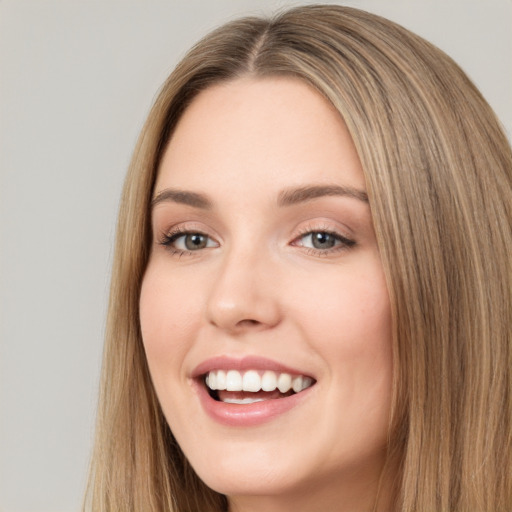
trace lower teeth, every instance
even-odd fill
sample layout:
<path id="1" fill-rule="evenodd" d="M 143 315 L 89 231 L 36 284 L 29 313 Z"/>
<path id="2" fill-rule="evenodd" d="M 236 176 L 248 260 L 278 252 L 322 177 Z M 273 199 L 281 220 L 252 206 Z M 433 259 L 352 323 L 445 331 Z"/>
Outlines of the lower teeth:
<path id="1" fill-rule="evenodd" d="M 260 398 L 254 398 L 256 399 L 250 398 L 237 399 L 235 398 L 224 398 L 221 402 L 232 404 L 250 404 L 263 401 L 266 399 Z"/>
<path id="2" fill-rule="evenodd" d="M 253 394 L 249 392 L 240 393 L 240 392 L 227 393 L 226 391 L 217 391 L 209 390 L 209 394 L 214 400 L 229 404 L 251 404 L 259 402 L 284 398 L 295 394 L 292 389 L 286 393 L 260 393 L 255 396 L 246 396 Z"/>

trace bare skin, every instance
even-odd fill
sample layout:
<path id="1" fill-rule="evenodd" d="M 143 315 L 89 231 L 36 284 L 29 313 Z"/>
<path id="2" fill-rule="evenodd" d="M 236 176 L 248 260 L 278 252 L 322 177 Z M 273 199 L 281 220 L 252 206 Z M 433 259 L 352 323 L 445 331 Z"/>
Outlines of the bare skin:
<path id="1" fill-rule="evenodd" d="M 321 96 L 302 82 L 286 78 L 254 79 L 246 77 L 210 88 L 200 93 L 182 117 L 164 154 L 155 188 L 152 222 L 154 240 L 140 299 L 141 328 L 151 376 L 168 423 L 198 475 L 209 487 L 228 496 L 231 512 L 373 511 L 384 461 L 391 399 L 392 368 L 390 304 L 365 191 L 365 181 L 359 158 L 343 120 Z M 265 417 L 265 406 L 251 404 L 247 410 L 263 411 L 263 420 L 254 421 L 254 416 L 229 424 L 215 417 L 232 407 L 208 396 L 203 377 L 194 373 L 214 358 L 237 360 L 255 356 L 311 377 L 313 384 L 292 407 Z M 388 510 L 385 498 L 378 509 Z"/>

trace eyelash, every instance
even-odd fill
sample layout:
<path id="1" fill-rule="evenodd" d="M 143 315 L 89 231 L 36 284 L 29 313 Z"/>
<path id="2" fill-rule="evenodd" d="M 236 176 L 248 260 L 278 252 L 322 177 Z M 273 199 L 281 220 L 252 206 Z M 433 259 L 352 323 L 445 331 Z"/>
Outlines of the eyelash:
<path id="1" fill-rule="evenodd" d="M 291 245 L 301 247 L 305 250 L 307 254 L 319 256 L 328 256 L 331 254 L 350 249 L 356 245 L 356 241 L 348 238 L 335 231 L 318 227 L 316 228 L 305 228 L 291 243 Z M 159 243 L 172 253 L 171 254 L 179 257 L 186 256 L 193 256 L 195 252 L 200 252 L 201 248 L 195 251 L 189 250 L 177 249 L 174 245 L 179 238 L 189 235 L 200 235 L 205 237 L 210 240 L 214 239 L 199 230 L 177 227 L 168 233 L 164 233 Z M 312 236 L 314 234 L 324 234 L 333 237 L 338 244 L 331 248 L 325 249 L 318 249 L 310 247 L 305 247 L 297 244 L 296 242 L 303 239 L 308 236 Z"/>
<path id="2" fill-rule="evenodd" d="M 339 244 L 327 249 L 318 249 L 310 247 L 298 246 L 303 248 L 307 253 L 307 254 L 326 257 L 332 254 L 348 250 L 356 245 L 356 241 L 348 238 L 339 233 L 328 228 L 318 227 L 306 227 L 292 242 L 293 245 L 297 245 L 296 242 L 314 234 L 321 234 L 328 235 L 334 238 Z"/>
<path id="3" fill-rule="evenodd" d="M 178 249 L 173 245 L 178 239 L 187 235 L 200 235 L 205 237 L 211 240 L 211 237 L 204 233 L 198 230 L 190 229 L 181 227 L 177 227 L 168 233 L 164 233 L 159 243 L 172 253 L 171 254 L 179 257 L 184 256 L 190 256 L 194 255 L 194 252 L 200 252 L 198 251 L 194 251 Z"/>

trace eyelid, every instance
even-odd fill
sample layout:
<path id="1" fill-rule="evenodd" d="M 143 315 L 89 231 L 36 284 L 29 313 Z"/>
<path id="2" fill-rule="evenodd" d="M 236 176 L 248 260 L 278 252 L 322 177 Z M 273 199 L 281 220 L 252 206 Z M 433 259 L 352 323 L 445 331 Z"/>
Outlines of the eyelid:
<path id="1" fill-rule="evenodd" d="M 340 251 L 346 251 L 358 244 L 352 235 L 347 235 L 346 232 L 348 229 L 343 230 L 339 227 L 334 225 L 324 220 L 320 222 L 312 221 L 299 229 L 297 234 L 293 238 L 291 245 L 302 248 L 304 250 L 313 255 L 327 256 Z M 334 237 L 340 242 L 331 248 L 319 249 L 311 247 L 307 247 L 298 243 L 299 241 L 307 236 L 310 236 L 315 233 L 323 233 L 328 234 Z"/>
<path id="2" fill-rule="evenodd" d="M 205 249 L 211 249 L 219 246 L 220 244 L 216 237 L 209 232 L 212 230 L 206 229 L 204 225 L 200 227 L 196 223 L 187 222 L 175 225 L 161 231 L 158 237 L 156 237 L 156 242 L 174 255 L 183 256 L 196 256 Z M 206 237 L 215 243 L 215 247 L 209 246 L 195 250 L 180 249 L 172 245 L 180 238 L 192 234 L 198 234 Z"/>
<path id="3" fill-rule="evenodd" d="M 311 236 L 316 233 L 321 233 L 326 234 L 335 238 L 340 243 L 332 248 L 322 249 L 313 249 L 321 252 L 327 252 L 338 249 L 342 247 L 347 248 L 353 247 L 357 243 L 353 240 L 349 239 L 337 232 L 322 230 L 313 230 L 297 237 L 294 240 L 294 242 Z M 297 244 L 293 244 L 303 247 L 305 246 Z"/>
<path id="4" fill-rule="evenodd" d="M 339 222 L 323 218 L 316 218 L 318 219 L 309 220 L 304 223 L 301 223 L 296 230 L 296 234 L 294 235 L 294 239 L 313 232 L 321 232 L 332 233 L 348 240 L 354 239 L 355 233 L 354 235 L 353 230 Z"/>
<path id="5" fill-rule="evenodd" d="M 347 250 L 357 244 L 352 234 L 347 235 L 348 228 L 342 229 L 338 223 L 333 222 L 323 219 L 318 219 L 314 221 L 311 221 L 297 229 L 289 245 L 297 247 L 313 255 L 326 256 L 342 251 Z M 173 254 L 178 255 L 197 256 L 206 249 L 212 249 L 220 246 L 219 238 L 213 234 L 211 229 L 203 224 L 195 222 L 184 222 L 172 226 L 162 231 L 156 241 L 160 245 Z M 334 246 L 325 248 L 309 247 L 299 242 L 307 236 L 311 236 L 315 233 L 325 233 L 335 238 L 336 242 Z M 179 248 L 174 245 L 179 238 L 193 234 L 202 235 L 208 239 L 208 244 L 204 247 L 200 247 L 196 249 Z M 209 244 L 213 241 L 213 245 Z"/>
<path id="6" fill-rule="evenodd" d="M 219 238 L 212 228 L 202 222 L 192 221 L 185 221 L 181 222 L 176 222 L 172 224 L 166 224 L 161 227 L 156 226 L 154 230 L 154 237 L 158 239 L 157 234 L 158 232 L 159 238 L 168 237 L 178 234 L 196 233 L 203 234 L 214 240 L 218 240 Z"/>

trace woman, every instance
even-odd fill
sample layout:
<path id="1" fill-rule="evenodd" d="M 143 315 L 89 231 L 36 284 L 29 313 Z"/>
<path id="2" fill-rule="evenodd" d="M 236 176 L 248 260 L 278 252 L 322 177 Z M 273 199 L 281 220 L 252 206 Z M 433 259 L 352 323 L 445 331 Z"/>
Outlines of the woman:
<path id="1" fill-rule="evenodd" d="M 235 21 L 213 32 L 192 49 L 165 83 L 142 132 L 125 185 L 118 227 L 97 436 L 89 495 L 92 510 L 209 511 L 287 510 L 504 511 L 512 508 L 511 445 L 511 337 L 512 154 L 495 115 L 463 72 L 440 50 L 393 23 L 355 9 L 331 6 L 299 7 L 269 20 L 253 18 Z"/>

